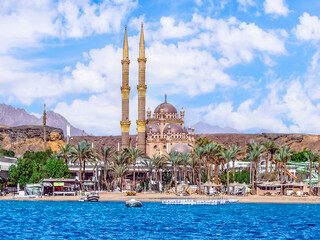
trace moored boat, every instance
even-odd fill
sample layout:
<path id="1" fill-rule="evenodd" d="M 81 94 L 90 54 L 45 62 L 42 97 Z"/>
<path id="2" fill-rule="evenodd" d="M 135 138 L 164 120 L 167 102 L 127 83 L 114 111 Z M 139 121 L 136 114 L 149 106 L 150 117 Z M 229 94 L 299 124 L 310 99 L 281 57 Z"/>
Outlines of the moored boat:
<path id="1" fill-rule="evenodd" d="M 86 196 L 85 198 L 82 198 L 78 201 L 93 202 L 98 202 L 99 200 L 99 193 L 94 191 L 93 192 L 89 192 Z"/>
<path id="2" fill-rule="evenodd" d="M 132 199 L 130 200 L 125 202 L 127 208 L 128 207 L 142 207 L 142 203 L 141 202 L 134 199 Z"/>

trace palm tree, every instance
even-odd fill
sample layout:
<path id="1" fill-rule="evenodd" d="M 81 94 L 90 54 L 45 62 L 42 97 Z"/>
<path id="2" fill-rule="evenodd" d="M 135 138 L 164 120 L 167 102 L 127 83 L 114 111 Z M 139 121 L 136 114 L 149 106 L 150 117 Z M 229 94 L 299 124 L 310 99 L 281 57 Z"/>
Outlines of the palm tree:
<path id="1" fill-rule="evenodd" d="M 233 167 L 233 182 L 235 182 L 235 161 L 239 155 L 241 155 L 243 153 L 240 147 L 235 145 L 233 145 L 230 147 L 230 151 L 232 151 L 233 159 L 232 157 Z"/>
<path id="2" fill-rule="evenodd" d="M 312 163 L 316 161 L 320 161 L 320 157 L 319 153 L 314 152 L 310 151 L 305 152 L 304 154 L 306 158 L 309 162 L 309 193 L 311 196 L 312 192 Z"/>
<path id="3" fill-rule="evenodd" d="M 167 162 L 165 158 L 163 156 L 159 155 L 160 156 L 155 156 L 151 159 L 155 170 L 155 180 L 158 192 L 159 190 L 160 192 L 160 181 L 162 181 L 162 179 L 161 178 L 159 182 L 159 177 L 158 179 L 160 169 L 164 168 L 167 164 Z"/>
<path id="4" fill-rule="evenodd" d="M 108 191 L 110 191 L 110 187 L 108 183 L 107 182 L 109 165 L 110 161 L 109 159 L 113 152 L 111 147 L 107 146 L 108 147 L 101 147 L 100 153 L 102 156 L 103 161 L 104 165 L 104 184 Z"/>
<path id="5" fill-rule="evenodd" d="M 175 193 L 177 193 L 177 168 L 181 161 L 181 154 L 179 152 L 175 151 L 171 151 L 168 156 L 168 160 L 171 162 L 173 169 L 174 173 L 175 189 Z"/>
<path id="6" fill-rule="evenodd" d="M 194 153 L 197 158 L 198 164 L 198 184 L 199 194 L 201 194 L 201 172 L 202 172 L 201 168 L 202 168 L 201 164 L 202 158 L 204 155 L 204 149 L 201 147 L 197 147 L 194 149 Z"/>
<path id="7" fill-rule="evenodd" d="M 138 158 L 142 158 L 144 155 L 143 151 L 139 149 L 133 148 L 125 148 L 124 151 L 128 153 L 129 161 L 131 165 L 132 163 L 133 169 L 133 190 L 136 190 L 135 173 L 136 167 L 136 162 Z"/>
<path id="8" fill-rule="evenodd" d="M 266 168 L 265 172 L 268 173 L 269 171 L 269 152 L 270 154 L 270 161 L 271 161 L 274 154 L 278 149 L 278 148 L 274 142 L 274 141 L 268 139 L 264 141 L 263 145 L 265 149 L 266 153 Z M 272 162 L 271 164 L 271 172 L 272 170 Z"/>
<path id="9" fill-rule="evenodd" d="M 113 172 L 115 173 L 116 177 L 120 179 L 120 190 L 122 193 L 122 188 L 123 178 L 127 175 L 129 170 L 128 171 L 128 166 L 125 164 L 120 165 L 116 164 L 115 163 L 112 167 Z"/>
<path id="10" fill-rule="evenodd" d="M 71 144 L 67 144 L 64 146 L 59 146 L 60 150 L 61 157 L 64 159 L 66 165 L 68 165 L 70 154 L 70 153 L 72 146 Z"/>
<path id="11" fill-rule="evenodd" d="M 189 153 L 182 153 L 181 158 L 181 162 L 183 166 L 184 178 L 184 182 L 186 185 L 187 180 L 186 182 L 187 172 L 187 166 L 189 165 L 189 161 L 191 154 Z"/>
<path id="12" fill-rule="evenodd" d="M 91 144 L 85 141 L 81 141 L 83 142 L 79 142 L 76 146 L 74 146 L 70 149 L 70 153 L 73 155 L 72 160 L 74 162 L 79 162 L 79 166 L 80 174 L 79 179 L 81 184 L 82 178 L 84 181 L 85 167 L 82 170 L 82 163 L 85 166 L 85 161 L 90 158 L 91 158 L 93 153 L 91 148 Z M 83 177 L 82 175 L 83 172 Z"/>
<path id="13" fill-rule="evenodd" d="M 232 150 L 229 148 L 230 149 L 224 148 L 220 153 L 220 158 L 224 160 L 227 166 L 227 193 L 229 196 L 229 165 L 230 161 L 234 158 L 234 154 Z"/>
<path id="14" fill-rule="evenodd" d="M 142 164 L 148 169 L 147 173 L 147 177 L 149 181 L 149 187 L 151 190 L 152 180 L 152 172 L 154 168 L 153 162 L 152 159 L 146 158 L 144 158 Z"/>
<path id="15" fill-rule="evenodd" d="M 191 153 L 189 159 L 188 164 L 192 169 L 192 185 L 194 185 L 196 181 L 195 180 L 195 171 L 198 165 L 198 161 L 197 158 L 194 153 Z"/>
<path id="16" fill-rule="evenodd" d="M 284 147 L 280 147 L 275 155 L 275 159 L 279 162 L 280 166 L 281 178 L 281 193 L 282 195 L 284 190 L 283 187 L 283 183 L 286 179 L 287 171 L 287 166 L 286 168 L 287 163 L 291 158 L 294 152 L 291 148 L 287 146 L 282 146 Z"/>
<path id="17" fill-rule="evenodd" d="M 250 144 L 247 149 L 247 157 L 251 162 L 252 166 L 251 175 L 252 188 L 254 191 L 255 193 L 255 177 L 259 160 L 260 160 L 261 154 L 263 153 L 264 149 L 264 147 L 255 143 L 251 144 Z"/>
<path id="18" fill-rule="evenodd" d="M 114 164 L 119 165 L 128 165 L 129 161 L 129 158 L 127 152 L 123 151 L 119 151 L 121 152 L 113 152 L 111 155 L 113 159 L 114 163 Z"/>
<path id="19" fill-rule="evenodd" d="M 213 142 L 209 142 L 204 148 L 204 154 L 210 164 L 210 167 L 208 167 L 208 173 L 207 171 L 208 177 L 208 179 L 211 180 L 212 166 L 214 163 L 215 167 L 215 174 L 214 179 L 215 177 L 215 182 L 218 183 L 219 175 L 220 162 L 219 158 L 219 154 L 221 150 L 221 145 Z"/>

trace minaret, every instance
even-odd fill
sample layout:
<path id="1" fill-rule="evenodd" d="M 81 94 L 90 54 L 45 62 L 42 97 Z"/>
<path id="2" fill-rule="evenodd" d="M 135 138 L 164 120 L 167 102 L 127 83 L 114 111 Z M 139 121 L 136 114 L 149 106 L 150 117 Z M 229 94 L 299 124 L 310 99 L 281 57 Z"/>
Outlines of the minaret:
<path id="1" fill-rule="evenodd" d="M 145 112 L 146 114 L 145 103 L 146 91 L 147 87 L 145 84 L 145 70 L 147 58 L 146 60 L 145 55 L 145 48 L 144 39 L 143 28 L 143 24 L 141 24 L 141 33 L 140 37 L 139 56 L 138 60 L 139 68 L 139 82 L 137 86 L 138 94 L 138 120 L 136 121 L 137 125 L 138 138 L 137 143 L 137 148 L 141 150 L 145 153 L 146 151 L 146 127 Z"/>
<path id="2" fill-rule="evenodd" d="M 121 148 L 123 149 L 125 148 L 129 148 L 130 144 L 129 133 L 131 121 L 130 123 L 129 119 L 129 97 L 130 93 L 129 78 L 129 66 L 130 62 L 129 57 L 128 43 L 127 36 L 127 28 L 125 25 L 125 33 L 123 47 L 123 60 L 121 61 L 122 67 L 122 84 L 121 88 L 122 98 L 122 121 L 120 121 L 122 136 Z"/>
<path id="3" fill-rule="evenodd" d="M 43 120 L 43 127 L 44 131 L 43 133 L 44 137 L 43 135 L 44 141 L 44 150 L 45 152 L 47 148 L 46 145 L 47 145 L 46 138 L 46 119 L 47 121 L 46 117 L 47 119 L 46 114 L 47 116 L 46 111 L 46 104 L 44 104 Z"/>

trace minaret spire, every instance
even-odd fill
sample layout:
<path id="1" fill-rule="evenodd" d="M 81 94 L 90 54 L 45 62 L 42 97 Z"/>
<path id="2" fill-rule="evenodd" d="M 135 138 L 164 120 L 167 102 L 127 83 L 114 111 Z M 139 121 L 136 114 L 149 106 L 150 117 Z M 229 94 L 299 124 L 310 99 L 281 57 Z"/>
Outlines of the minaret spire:
<path id="1" fill-rule="evenodd" d="M 122 121 L 120 121 L 122 136 L 122 140 L 121 145 L 122 149 L 125 148 L 129 148 L 130 144 L 129 132 L 131 123 L 129 120 L 129 97 L 130 93 L 129 78 L 129 66 L 130 62 L 129 57 L 128 43 L 127 36 L 127 26 L 125 26 L 125 33 L 123 47 L 123 58 L 121 62 L 122 66 L 122 84 L 121 88 L 122 98 Z"/>
<path id="2" fill-rule="evenodd" d="M 144 59 L 145 57 L 145 49 L 144 38 L 143 27 L 143 23 L 141 23 L 141 31 L 140 38 L 139 53 L 139 58 Z"/>
<path id="3" fill-rule="evenodd" d="M 145 112 L 146 114 L 145 103 L 146 91 L 147 87 L 145 83 L 145 71 L 147 58 L 146 60 L 145 55 L 145 46 L 144 41 L 143 24 L 141 23 L 140 45 L 139 48 L 139 58 L 137 59 L 139 67 L 139 82 L 137 87 L 138 93 L 138 110 L 137 131 L 138 133 L 137 148 L 141 150 L 145 153 L 146 151 L 146 125 Z"/>
<path id="4" fill-rule="evenodd" d="M 123 60 L 128 59 L 129 59 L 129 52 L 128 47 L 127 32 L 127 26 L 125 26 L 125 33 L 123 47 Z"/>

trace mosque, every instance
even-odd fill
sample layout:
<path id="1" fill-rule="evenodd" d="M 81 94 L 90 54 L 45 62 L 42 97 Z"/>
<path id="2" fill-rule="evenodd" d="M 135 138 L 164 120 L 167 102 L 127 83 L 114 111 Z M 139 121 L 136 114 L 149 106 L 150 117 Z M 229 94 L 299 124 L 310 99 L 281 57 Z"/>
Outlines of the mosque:
<path id="1" fill-rule="evenodd" d="M 164 102 L 157 106 L 153 112 L 148 108 L 147 112 L 145 107 L 147 86 L 145 83 L 145 75 L 146 65 L 144 37 L 143 26 L 141 23 L 141 30 L 139 50 L 139 58 L 137 59 L 139 67 L 139 81 L 137 86 L 138 94 L 138 119 L 136 120 L 137 128 L 137 136 L 136 147 L 144 152 L 147 156 L 152 157 L 159 154 L 169 153 L 170 151 L 191 152 L 195 142 L 194 129 L 189 127 L 187 129 L 184 124 L 185 109 L 181 108 L 179 117 L 177 109 L 171 104 L 167 102 L 167 97 L 165 96 Z M 131 122 L 129 119 L 129 98 L 130 94 L 129 75 L 129 66 L 130 62 L 127 35 L 127 27 L 125 27 L 125 33 L 123 47 L 123 58 L 121 62 L 122 66 L 122 84 L 121 88 L 122 98 L 122 118 L 120 122 L 121 128 L 121 149 L 131 147 L 131 141 L 129 133 Z"/>

